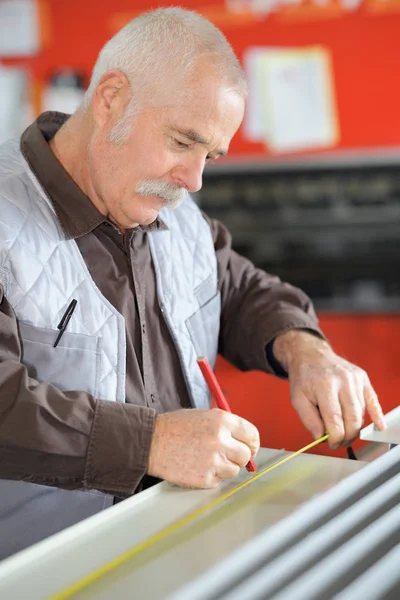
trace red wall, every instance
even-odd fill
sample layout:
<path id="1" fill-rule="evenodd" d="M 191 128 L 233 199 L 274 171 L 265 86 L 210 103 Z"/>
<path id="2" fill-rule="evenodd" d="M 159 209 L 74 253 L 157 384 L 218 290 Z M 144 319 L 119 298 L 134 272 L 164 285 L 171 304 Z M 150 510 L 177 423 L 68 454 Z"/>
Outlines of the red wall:
<path id="1" fill-rule="evenodd" d="M 360 8 L 353 13 L 344 14 L 339 7 L 339 0 L 331 0 L 327 9 L 316 10 L 306 6 L 257 20 L 249 16 L 236 17 L 225 12 L 225 0 L 186 0 L 185 7 L 197 9 L 212 19 L 226 34 L 240 57 L 249 45 L 300 46 L 314 44 L 325 44 L 332 53 L 341 135 L 339 149 L 400 146 L 400 78 L 397 73 L 400 62 L 400 5 L 398 0 L 365 0 Z M 39 56 L 23 62 L 31 67 L 37 84 L 42 85 L 52 70 L 64 66 L 81 68 L 88 78 L 98 51 L 115 30 L 136 14 L 153 6 L 148 0 L 114 0 L 110 2 L 95 0 L 40 0 L 42 7 L 47 8 L 46 29 L 47 46 Z M 245 142 L 240 132 L 230 148 L 232 153 L 267 153 L 263 145 Z M 386 6 L 386 12 L 378 13 L 372 9 L 377 6 Z M 159 0 L 156 5 L 177 4 Z"/>
<path id="2" fill-rule="evenodd" d="M 358 316 L 354 315 L 320 315 L 320 325 L 337 353 L 366 370 L 386 412 L 399 405 L 400 375 L 400 315 L 387 316 L 379 315 Z M 290 403 L 288 383 L 260 372 L 244 373 L 238 371 L 219 357 L 217 375 L 233 411 L 254 423 L 259 428 L 262 446 L 276 448 L 297 449 L 312 441 L 309 433 L 305 430 Z M 314 449 L 313 453 L 332 454 L 325 443 Z M 357 441 L 354 448 L 359 448 L 364 443 Z M 341 450 L 333 455 L 345 455 L 345 451 Z M 366 424 L 371 421 L 367 417 Z"/>
<path id="3" fill-rule="evenodd" d="M 323 18 L 310 9 L 308 20 L 297 14 L 278 15 L 257 21 L 248 17 L 235 18 L 225 13 L 223 0 L 186 1 L 185 7 L 198 9 L 213 20 L 226 34 L 240 57 L 249 45 L 298 46 L 314 44 L 325 44 L 332 51 L 341 135 L 339 149 L 400 146 L 400 79 L 398 72 L 400 61 L 400 11 L 384 14 L 371 12 L 368 8 L 380 0 L 370 0 L 352 14 L 341 15 L 337 0 L 331 0 L 332 10 Z M 136 13 L 151 7 L 152 3 L 145 0 L 114 0 L 110 2 L 95 0 L 40 0 L 44 13 L 46 43 L 43 52 L 33 59 L 6 62 L 13 64 L 25 64 L 31 69 L 38 88 L 43 85 L 52 71 L 64 66 L 82 69 L 88 78 L 99 49 L 115 31 Z M 322 326 L 337 351 L 367 369 L 386 411 L 398 405 L 400 341 L 398 336 L 400 317 L 326 316 L 321 317 Z M 256 423 L 260 430 L 263 446 L 295 449 L 310 441 L 310 436 L 302 427 L 289 403 L 288 388 L 286 383 L 260 373 L 241 374 L 220 359 L 217 371 L 234 410 Z M 246 143 L 239 132 L 231 147 L 231 154 L 241 155 L 248 153 L 267 154 L 261 145 Z M 385 6 L 389 7 L 396 0 L 387 0 Z M 155 5 L 171 4 L 160 0 Z M 328 452 L 326 445 L 318 451 Z"/>

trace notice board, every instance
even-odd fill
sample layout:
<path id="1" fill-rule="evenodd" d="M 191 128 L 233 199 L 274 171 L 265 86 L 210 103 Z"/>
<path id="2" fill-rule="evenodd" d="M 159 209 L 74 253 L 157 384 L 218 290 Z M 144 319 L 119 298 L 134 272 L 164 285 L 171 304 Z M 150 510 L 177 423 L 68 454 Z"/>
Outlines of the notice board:
<path id="1" fill-rule="evenodd" d="M 289 0 L 188 0 L 181 5 L 189 9 L 196 9 L 212 20 L 227 36 L 242 61 L 251 47 L 260 47 L 298 51 L 302 49 L 319 48 L 329 56 L 333 89 L 335 117 L 337 121 L 337 135 L 330 137 L 331 143 L 320 148 L 319 153 L 334 150 L 375 151 L 400 148 L 400 0 Z M 36 56 L 25 58 L 0 58 L 4 64 L 22 64 L 31 70 L 36 92 L 36 107 L 40 109 L 40 91 L 54 71 L 65 67 L 79 70 L 88 81 L 98 50 L 122 25 L 139 13 L 156 5 L 148 0 L 117 0 L 102 3 L 97 0 L 70 0 L 64 3 L 57 0 L 40 0 L 44 42 Z M 242 127 L 231 146 L 230 155 L 238 158 L 273 157 L 277 152 L 262 142 L 248 139 Z M 285 151 L 284 156 L 308 154 L 308 148 L 299 148 L 291 152 Z M 157 6 L 178 4 L 159 0 Z"/>

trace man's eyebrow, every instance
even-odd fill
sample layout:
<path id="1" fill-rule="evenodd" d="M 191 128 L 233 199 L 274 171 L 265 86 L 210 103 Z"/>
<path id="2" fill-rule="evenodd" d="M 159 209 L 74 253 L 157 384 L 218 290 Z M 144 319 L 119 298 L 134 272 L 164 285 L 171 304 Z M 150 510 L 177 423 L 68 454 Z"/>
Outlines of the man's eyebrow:
<path id="1" fill-rule="evenodd" d="M 199 133 L 192 129 L 187 129 L 189 130 L 183 129 L 175 128 L 176 132 L 180 134 L 193 142 L 208 146 L 209 142 L 199 134 Z M 221 156 L 225 156 L 228 151 L 221 149 L 216 151 L 217 154 Z"/>

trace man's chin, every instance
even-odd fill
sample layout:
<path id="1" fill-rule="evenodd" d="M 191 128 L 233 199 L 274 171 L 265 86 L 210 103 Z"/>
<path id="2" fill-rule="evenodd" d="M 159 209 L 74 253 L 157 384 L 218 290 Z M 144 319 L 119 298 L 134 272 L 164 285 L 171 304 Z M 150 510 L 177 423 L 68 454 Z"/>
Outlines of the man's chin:
<path id="1" fill-rule="evenodd" d="M 140 221 L 140 225 L 145 226 L 151 225 L 158 217 L 161 209 L 162 209 L 165 203 L 163 202 L 162 204 L 156 207 L 154 205 L 150 208 L 142 213 Z"/>

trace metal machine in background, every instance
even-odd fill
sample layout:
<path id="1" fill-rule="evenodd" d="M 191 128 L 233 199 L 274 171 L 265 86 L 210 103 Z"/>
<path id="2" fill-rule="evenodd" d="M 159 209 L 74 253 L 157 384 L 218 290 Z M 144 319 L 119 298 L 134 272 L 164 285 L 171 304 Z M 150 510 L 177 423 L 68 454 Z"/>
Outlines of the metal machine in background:
<path id="1" fill-rule="evenodd" d="M 400 593 L 400 446 L 396 446 L 370 463 L 308 454 L 302 454 L 288 460 L 290 452 L 262 449 L 257 456 L 258 473 L 254 475 L 244 471 L 233 481 L 224 481 L 219 488 L 212 490 L 187 490 L 164 482 L 74 526 L 0 563 L 0 597 L 15 600 L 118 599 L 218 600 L 254 599 L 295 600 L 322 600 L 333 598 L 340 600 L 398 600 Z M 398 443 L 400 408 L 388 415 L 389 429 L 383 443 Z M 362 435 L 368 440 L 375 432 L 366 427 Z"/>
<path id="2" fill-rule="evenodd" d="M 213 165 L 206 169 L 202 190 L 196 195 L 201 208 L 211 217 L 220 219 L 232 231 L 234 248 L 262 268 L 303 289 L 314 301 L 318 311 L 331 310 L 396 312 L 400 304 L 400 255 L 398 251 L 400 238 L 400 158 L 397 152 L 378 155 L 365 155 L 344 154 L 337 158 L 322 155 L 318 157 L 293 160 L 227 163 Z"/>

